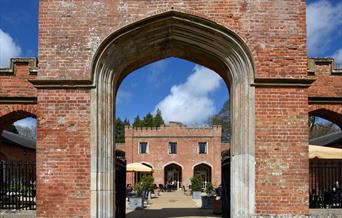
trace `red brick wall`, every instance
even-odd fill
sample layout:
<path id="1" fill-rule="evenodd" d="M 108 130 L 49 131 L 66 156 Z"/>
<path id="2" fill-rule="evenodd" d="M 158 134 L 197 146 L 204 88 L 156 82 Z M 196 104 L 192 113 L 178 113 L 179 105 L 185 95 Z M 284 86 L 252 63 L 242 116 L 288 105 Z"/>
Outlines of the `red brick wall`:
<path id="1" fill-rule="evenodd" d="M 37 92 L 34 86 L 27 80 L 32 80 L 36 78 L 36 71 L 31 71 L 36 68 L 34 61 L 34 59 L 22 59 L 19 58 L 12 60 L 12 64 L 10 68 L 6 69 L 0 69 L 0 97 L 37 97 Z"/>
<path id="2" fill-rule="evenodd" d="M 206 163 L 212 166 L 212 181 L 215 186 L 218 186 L 221 182 L 221 149 L 221 127 L 215 126 L 212 128 L 189 128 L 173 123 L 168 126 L 162 127 L 155 129 L 144 128 L 144 129 L 125 128 L 125 144 L 121 144 L 117 145 L 117 148 L 126 152 L 126 157 L 127 163 L 140 162 L 144 162 L 152 165 L 154 169 L 153 175 L 156 184 L 164 184 L 164 166 L 169 163 L 175 162 L 183 166 L 182 173 L 182 177 L 183 185 L 189 185 L 189 181 L 193 176 L 193 167 L 200 163 Z M 139 142 L 148 142 L 149 152 L 146 154 L 138 154 L 138 148 Z M 208 142 L 208 154 L 199 154 L 198 149 L 198 142 Z M 177 142 L 177 154 L 168 154 L 168 142 Z M 131 182 L 131 178 L 127 178 L 127 182 Z"/>
<path id="3" fill-rule="evenodd" d="M 312 100 L 309 101 L 309 115 L 321 117 L 330 121 L 338 125 L 342 129 L 342 69 L 335 69 L 335 60 L 328 58 L 315 58 L 309 60 L 310 77 L 316 80 L 308 89 L 309 96 Z M 325 99 L 321 99 L 321 102 L 317 101 L 313 101 L 316 97 L 325 97 Z M 339 101 L 337 103 L 338 97 Z"/>
<path id="4" fill-rule="evenodd" d="M 25 148 L 18 145 L 9 144 L 1 142 L 0 143 L 0 160 L 16 160 L 35 161 L 36 159 L 36 151 L 32 149 Z"/>
<path id="5" fill-rule="evenodd" d="M 297 88 L 258 88 L 256 91 L 256 180 L 256 206 L 258 214 L 308 214 L 308 169 L 309 165 L 308 156 L 308 130 L 307 123 L 308 119 L 307 112 L 307 93 L 305 89 Z"/>
<path id="6" fill-rule="evenodd" d="M 68 2 L 60 0 L 51 0 L 49 1 L 40 1 L 39 10 L 39 59 L 40 67 L 39 78 L 50 79 L 91 79 L 91 62 L 94 54 L 100 42 L 116 30 L 123 26 L 164 11 L 174 10 L 197 15 L 215 21 L 236 33 L 245 41 L 252 52 L 256 67 L 256 73 L 258 77 L 302 77 L 306 75 L 307 66 L 306 59 L 306 46 L 305 1 L 292 0 L 286 1 L 254 1 L 232 0 L 219 1 L 215 0 L 158 0 L 154 1 L 148 0 L 142 0 L 120 1 L 116 0 L 100 1 L 85 0 Z"/>
<path id="7" fill-rule="evenodd" d="M 36 60 L 28 58 L 16 58 L 11 60 L 11 64 L 10 68 L 0 69 L 0 132 L 1 132 L 14 122 L 29 116 L 36 117 L 37 113 L 36 108 L 36 104 L 37 92 L 35 87 L 28 81 L 36 78 Z"/>
<path id="8" fill-rule="evenodd" d="M 320 96 L 329 97 L 342 97 L 342 70 L 339 69 L 340 73 L 334 73 L 335 67 L 335 61 L 332 59 L 322 59 L 316 58 L 318 59 L 310 59 L 310 63 L 309 67 L 311 71 L 313 71 L 310 75 L 310 77 L 317 80 L 309 87 L 309 97 L 322 97 Z"/>
<path id="9" fill-rule="evenodd" d="M 85 217 L 90 217 L 90 126 L 90 99 L 89 90 L 77 90 L 73 89 L 65 90 L 61 89 L 53 90 L 45 90 L 43 89 L 38 92 L 39 100 L 38 110 L 40 115 L 38 120 L 37 143 L 37 200 L 37 217 L 68 217 L 72 216 Z"/>

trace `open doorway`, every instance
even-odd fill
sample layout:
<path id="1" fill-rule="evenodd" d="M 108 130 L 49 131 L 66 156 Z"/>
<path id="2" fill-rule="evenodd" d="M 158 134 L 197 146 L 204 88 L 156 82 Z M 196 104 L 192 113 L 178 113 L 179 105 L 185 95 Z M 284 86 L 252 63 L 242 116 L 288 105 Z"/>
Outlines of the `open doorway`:
<path id="1" fill-rule="evenodd" d="M 112 181 L 116 175 L 111 174 L 113 166 L 113 151 L 116 147 L 113 135 L 116 129 L 114 125 L 116 108 L 115 103 L 119 86 L 125 77 L 133 71 L 149 63 L 169 57 L 177 57 L 192 61 L 215 71 L 230 88 L 232 114 L 232 118 L 231 167 L 234 175 L 231 179 L 231 211 L 232 216 L 250 215 L 255 214 L 255 123 L 255 87 L 251 85 L 254 80 L 254 66 L 248 46 L 233 32 L 219 25 L 208 20 L 180 12 L 170 11 L 150 17 L 121 29 L 110 35 L 99 47 L 95 55 L 92 67 L 95 88 L 92 92 L 91 105 L 94 116 L 91 122 L 93 132 L 92 137 L 91 162 L 92 174 L 91 185 L 93 193 L 91 201 L 95 203 L 91 212 L 94 217 L 106 210 L 107 216 L 114 216 L 115 206 L 115 186 L 107 181 Z M 185 182 L 183 170 L 183 182 Z"/>
<path id="2" fill-rule="evenodd" d="M 183 59 L 172 57 L 154 62 L 136 70 L 127 76 L 122 82 L 117 95 L 115 128 L 116 149 L 124 151 L 128 168 L 126 183 L 120 186 L 127 188 L 127 204 L 126 211 L 128 217 L 137 217 L 139 212 L 132 208 L 133 200 L 139 195 L 143 195 L 145 204 L 142 206 L 150 218 L 160 213 L 176 213 L 180 216 L 194 216 L 204 213 L 208 216 L 221 216 L 213 214 L 213 198 L 219 193 L 214 190 L 221 188 L 221 152 L 229 148 L 231 134 L 230 107 L 228 89 L 225 83 L 217 73 L 205 67 Z M 202 199 L 192 199 L 191 193 L 194 189 L 193 178 L 198 177 L 200 181 L 200 190 L 202 197 L 211 196 L 210 205 L 202 205 Z M 145 185 L 145 181 L 148 176 L 153 177 L 153 189 L 148 190 L 151 194 L 140 193 L 140 184 Z M 221 196 L 217 196 L 217 204 L 222 208 Z M 165 204 L 165 200 L 176 203 Z M 212 209 L 203 211 L 204 207 Z M 186 209 L 182 204 L 188 205 Z"/>

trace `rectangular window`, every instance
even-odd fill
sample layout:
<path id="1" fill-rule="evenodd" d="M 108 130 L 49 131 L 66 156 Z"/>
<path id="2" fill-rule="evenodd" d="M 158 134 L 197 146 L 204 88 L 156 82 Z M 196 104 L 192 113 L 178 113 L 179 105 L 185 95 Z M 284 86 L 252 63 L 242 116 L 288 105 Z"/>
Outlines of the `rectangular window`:
<path id="1" fill-rule="evenodd" d="M 139 153 L 142 154 L 147 154 L 148 152 L 148 143 L 146 142 L 139 142 Z"/>
<path id="2" fill-rule="evenodd" d="M 208 153 L 207 146 L 207 142 L 200 142 L 198 143 L 199 147 L 199 154 L 207 154 Z"/>
<path id="3" fill-rule="evenodd" d="M 169 147 L 168 148 L 169 154 L 176 154 L 177 152 L 177 143 L 175 142 L 169 142 Z"/>

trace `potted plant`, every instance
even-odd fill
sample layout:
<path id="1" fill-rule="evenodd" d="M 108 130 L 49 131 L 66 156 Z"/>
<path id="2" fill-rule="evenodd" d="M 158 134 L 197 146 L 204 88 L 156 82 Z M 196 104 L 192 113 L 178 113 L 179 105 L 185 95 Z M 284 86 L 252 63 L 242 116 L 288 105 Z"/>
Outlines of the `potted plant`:
<path id="1" fill-rule="evenodd" d="M 202 179 L 200 176 L 196 175 L 197 176 L 194 176 L 191 180 L 192 198 L 195 199 L 201 199 L 201 193 L 203 180 Z"/>
<path id="2" fill-rule="evenodd" d="M 205 193 L 206 191 L 206 196 L 202 196 L 202 208 L 208 209 L 213 208 L 213 202 L 215 197 L 214 196 L 214 188 L 211 182 L 208 182 L 206 186 Z"/>
<path id="3" fill-rule="evenodd" d="M 133 189 L 136 195 L 131 196 L 129 199 L 129 206 L 133 209 L 143 209 L 144 204 L 144 200 L 143 195 L 144 191 L 142 183 L 135 183 Z"/>
<path id="4" fill-rule="evenodd" d="M 151 194 L 154 188 L 154 177 L 153 179 L 152 175 L 144 175 L 142 178 L 141 183 L 143 187 L 144 193 L 145 191 L 144 195 L 145 195 L 144 197 L 148 199 L 146 200 L 150 200 L 151 198 Z"/>

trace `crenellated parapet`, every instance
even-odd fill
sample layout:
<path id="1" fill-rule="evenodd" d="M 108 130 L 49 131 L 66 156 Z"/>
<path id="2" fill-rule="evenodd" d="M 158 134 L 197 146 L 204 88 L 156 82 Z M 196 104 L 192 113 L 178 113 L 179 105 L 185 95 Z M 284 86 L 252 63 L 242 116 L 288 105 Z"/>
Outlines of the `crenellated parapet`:
<path id="1" fill-rule="evenodd" d="M 342 65 L 337 64 L 335 59 L 330 57 L 323 58 L 321 57 L 316 57 L 314 58 L 308 58 L 308 72 L 309 76 L 312 75 L 316 75 L 316 73 L 319 73 L 317 68 L 318 68 L 321 66 L 327 66 L 327 70 L 328 69 L 325 73 L 329 73 L 331 75 L 338 75 L 342 76 Z"/>
<path id="2" fill-rule="evenodd" d="M 25 103 L 35 104 L 37 101 L 37 89 L 29 82 L 36 79 L 38 70 L 36 58 L 12 58 L 11 63 L 9 68 L 0 68 L 0 103 L 4 104 Z"/>
<path id="3" fill-rule="evenodd" d="M 309 104 L 333 104 L 342 103 L 342 69 L 336 62 L 334 58 L 308 58 L 308 77 L 314 80 L 314 81 L 311 85 L 308 90 Z"/>
<path id="4" fill-rule="evenodd" d="M 188 127 L 182 123 L 176 122 L 170 122 L 169 124 L 163 125 L 159 127 L 134 127 L 129 125 L 125 126 L 125 132 L 126 136 L 131 137 L 175 137 L 175 136 L 179 137 L 183 136 L 184 137 L 212 137 L 221 135 L 222 127 L 219 125 L 208 126 L 196 127 Z"/>
<path id="5" fill-rule="evenodd" d="M 8 76 L 12 75 L 16 76 L 18 67 L 22 66 L 27 68 L 27 71 L 26 71 L 28 75 L 37 75 L 38 69 L 37 62 L 38 64 L 37 58 L 30 57 L 28 58 L 11 58 L 10 65 L 10 67 L 8 68 L 0 68 L 0 76 Z M 18 74 L 21 75 L 21 73 Z"/>

